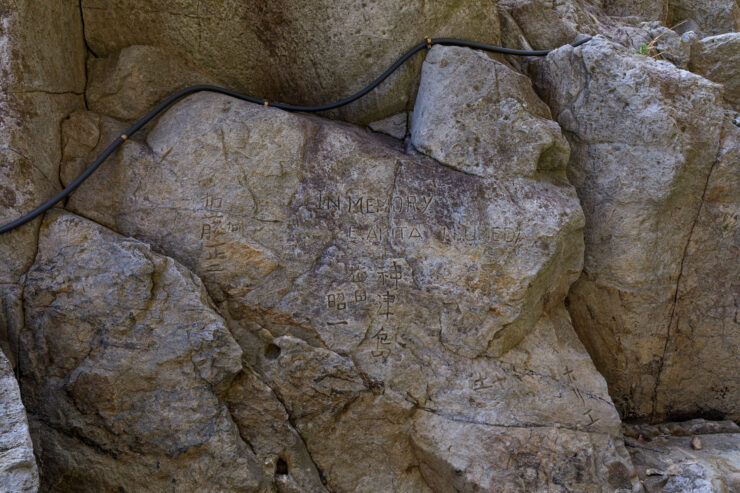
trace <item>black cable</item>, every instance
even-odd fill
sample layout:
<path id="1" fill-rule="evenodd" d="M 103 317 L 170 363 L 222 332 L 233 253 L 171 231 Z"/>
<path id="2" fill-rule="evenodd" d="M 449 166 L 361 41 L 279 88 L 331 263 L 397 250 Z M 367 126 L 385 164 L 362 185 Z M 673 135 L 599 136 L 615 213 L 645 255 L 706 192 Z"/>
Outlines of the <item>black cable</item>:
<path id="1" fill-rule="evenodd" d="M 453 38 L 428 38 L 414 46 L 392 64 L 389 68 L 363 89 L 339 101 L 322 105 L 295 105 L 277 102 L 271 102 L 217 86 L 209 85 L 194 85 L 175 92 L 137 121 L 122 135 L 116 138 L 95 160 L 83 173 L 57 194 L 27 214 L 11 222 L 0 227 L 0 234 L 10 231 L 32 220 L 46 211 L 73 192 L 85 180 L 128 138 L 180 99 L 197 92 L 206 91 L 224 94 L 242 100 L 290 111 L 303 112 L 314 112 L 330 110 L 346 105 L 359 99 L 374 89 L 416 53 L 435 44 L 468 47 L 491 52 L 521 56 L 544 56 L 555 50 L 525 50 L 506 48 L 498 46 Z M 585 38 L 570 45 L 576 47 L 588 42 L 591 38 Z"/>

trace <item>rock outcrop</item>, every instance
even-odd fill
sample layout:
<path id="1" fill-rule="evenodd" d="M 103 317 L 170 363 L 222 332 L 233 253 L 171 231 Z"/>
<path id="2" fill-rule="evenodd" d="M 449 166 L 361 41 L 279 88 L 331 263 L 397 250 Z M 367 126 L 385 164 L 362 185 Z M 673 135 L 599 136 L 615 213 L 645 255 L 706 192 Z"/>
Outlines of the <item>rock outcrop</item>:
<path id="1" fill-rule="evenodd" d="M 26 415 L 16 379 L 9 361 L 0 350 L 0 492 L 32 493 L 37 491 L 39 484 L 39 475 L 33 452 Z"/>
<path id="2" fill-rule="evenodd" d="M 539 68 L 538 85 L 549 102 L 572 148 L 567 174 L 577 190 L 586 216 L 584 273 L 571 289 L 568 301 L 576 329 L 610 386 L 610 392 L 623 417 L 660 417 L 700 413 L 710 416 L 737 416 L 738 391 L 731 382 L 736 366 L 733 357 L 740 335 L 727 327 L 737 325 L 731 287 L 738 279 L 735 224 L 705 225 L 711 230 L 726 228 L 727 249 L 709 246 L 721 268 L 719 272 L 700 260 L 696 274 L 688 274 L 687 252 L 695 230 L 703 230 L 701 212 L 714 169 L 728 177 L 737 173 L 736 163 L 728 153 L 728 165 L 716 167 L 720 152 L 720 130 L 725 120 L 719 86 L 666 63 L 634 53 L 599 36 L 581 48 L 564 47 L 547 56 Z M 679 359 L 670 356 L 676 337 L 675 325 L 688 323 L 681 315 L 682 303 L 695 303 L 685 294 L 688 276 L 703 284 L 724 280 L 729 301 L 722 303 L 711 320 L 702 315 L 701 328 L 683 329 L 683 351 Z M 665 380 L 674 363 L 684 368 L 679 374 L 693 373 L 690 389 L 681 378 Z M 735 189 L 720 178 L 722 188 L 727 185 L 728 195 L 738 196 Z M 732 141 L 738 128 L 728 128 L 725 140 Z M 716 212 L 706 220 L 723 220 Z M 695 372 L 696 367 L 707 368 L 707 373 Z"/>
<path id="3" fill-rule="evenodd" d="M 467 492 L 479 491 L 722 492 L 738 490 L 738 425 L 739 416 L 740 138 L 738 55 L 739 9 L 736 0 L 475 0 L 471 2 L 297 1 L 254 2 L 99 0 L 0 3 L 0 224 L 27 212 L 77 177 L 129 124 L 174 91 L 193 84 L 213 83 L 268 99 L 301 104 L 335 101 L 363 87 L 423 37 L 456 37 L 517 48 L 559 48 L 545 57 L 513 57 L 442 45 L 420 52 L 380 86 L 349 106 L 316 116 L 285 111 L 201 92 L 177 103 L 126 141 L 80 188 L 41 218 L 0 238 L 0 491 L 34 491 Z M 566 45 L 585 36 L 597 36 L 578 48 Z"/>
<path id="4" fill-rule="evenodd" d="M 275 393 L 331 491 L 436 491 L 525 487 L 534 492 L 561 485 L 575 489 L 632 490 L 636 479 L 621 442 L 618 417 L 602 381 L 574 333 L 562 300 L 580 271 L 583 219 L 574 191 L 563 175 L 569 149 L 547 109 L 521 77 L 503 64 L 468 50 L 434 47 L 423 72 L 422 91 L 414 111 L 412 142 L 433 158 L 404 153 L 396 142 L 354 127 L 206 94 L 191 96 L 164 115 L 143 139 L 130 139 L 111 163 L 73 194 L 68 209 L 151 244 L 155 250 L 177 259 L 203 279 L 244 353 L 244 361 Z M 117 133 L 115 121 L 84 112 L 65 128 L 65 168 L 75 169 L 96 148 L 81 144 L 80 128 L 97 127 L 100 135 Z M 448 100 L 433 95 L 445 77 L 476 87 L 456 94 L 470 128 L 462 127 Z M 523 155 L 514 163 L 489 148 L 490 135 L 518 139 Z M 284 425 L 286 418 L 276 411 L 268 419 Z M 225 397 L 232 410 L 240 405 L 241 398 Z M 448 131 L 436 136 L 429 125 L 440 125 Z M 282 470 L 291 473 L 295 464 L 283 459 Z M 481 143 L 462 154 L 469 138 Z M 503 121 L 510 108 L 517 118 Z M 556 457 L 573 457 L 567 465 Z M 111 191 L 110 179 L 121 185 Z M 444 137 L 447 147 L 434 144 Z"/>

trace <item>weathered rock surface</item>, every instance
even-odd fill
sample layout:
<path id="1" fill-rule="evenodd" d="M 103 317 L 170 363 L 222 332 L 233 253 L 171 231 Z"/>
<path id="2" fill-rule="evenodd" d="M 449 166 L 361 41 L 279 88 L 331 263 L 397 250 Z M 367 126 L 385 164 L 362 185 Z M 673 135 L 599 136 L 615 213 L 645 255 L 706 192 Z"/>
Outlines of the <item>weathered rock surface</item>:
<path id="1" fill-rule="evenodd" d="M 130 46 L 105 58 L 88 58 L 88 73 L 89 81 L 86 91 L 87 103 L 90 110 L 121 120 L 134 120 L 139 118 L 172 93 L 187 86 L 198 84 L 213 84 L 214 80 L 191 69 L 183 61 L 160 49 L 148 46 Z"/>
<path id="2" fill-rule="evenodd" d="M 689 21 L 687 27 L 696 31 L 701 37 L 715 35 L 740 30 L 740 6 L 736 0 L 668 0 L 669 13 L 666 22 L 666 26 L 673 26 L 684 21 Z"/>
<path id="3" fill-rule="evenodd" d="M 569 154 L 568 143 L 551 117 L 550 110 L 535 94 L 527 77 L 492 59 L 483 52 L 472 52 L 465 48 L 435 46 L 428 55 L 423 66 L 423 76 L 412 120 L 411 141 L 417 149 L 455 169 L 468 173 L 489 178 L 533 177 L 539 172 L 556 172 L 564 170 Z"/>
<path id="4" fill-rule="evenodd" d="M 459 96 L 474 135 L 483 136 L 498 124 L 480 116 L 519 107 L 510 135 L 518 135 L 526 156 L 510 167 L 481 145 L 469 157 L 477 172 L 470 174 L 461 158 L 439 151 L 439 161 L 401 152 L 400 145 L 357 128 L 203 93 L 187 98 L 162 117 L 144 139 L 130 139 L 112 161 L 73 195 L 67 207 L 119 231 L 144 240 L 158 251 L 175 257 L 203 278 L 244 352 L 244 360 L 275 393 L 331 491 L 436 491 L 505 488 L 629 491 L 636 480 L 620 438 L 619 419 L 602 382 L 575 334 L 561 300 L 581 268 L 583 218 L 573 189 L 563 176 L 569 150 L 547 110 L 513 71 L 472 51 L 434 48 L 430 56 L 447 56 L 461 79 L 480 86 Z M 65 167 L 76 168 L 92 147 L 75 130 L 97 125 L 102 136 L 116 124 L 86 112 L 66 128 Z M 454 108 L 444 118 L 444 102 L 421 96 L 415 112 L 432 115 L 462 147 L 466 134 L 455 126 Z M 285 423 L 279 412 L 268 412 L 265 421 Z M 533 126 L 530 144 L 521 132 L 527 124 Z M 481 61 L 482 69 L 468 73 L 473 61 Z M 242 399 L 226 397 L 232 410 Z M 287 459 L 281 470 L 291 472 L 294 465 Z M 434 77 L 432 62 L 423 77 Z M 253 409 L 240 414 L 255 419 Z"/>
<path id="5" fill-rule="evenodd" d="M 658 426 L 627 426 L 625 433 L 634 437 L 625 439 L 641 480 L 647 493 L 679 493 L 688 492 L 707 493 L 732 492 L 740 490 L 740 428 L 734 422 L 722 422 L 716 423 L 695 420 L 685 423 L 670 423 Z"/>
<path id="6" fill-rule="evenodd" d="M 701 421 L 626 426 L 623 431 L 600 368 L 623 416 L 655 419 L 740 418 L 738 299 L 740 295 L 740 130 L 729 122 L 738 106 L 737 39 L 740 11 L 735 0 L 478 0 L 471 2 L 313 2 L 101 1 L 0 2 L 0 223 L 20 216 L 78 175 L 128 124 L 173 91 L 195 83 L 216 83 L 273 100 L 313 103 L 338 99 L 362 87 L 423 36 L 452 36 L 522 48 L 553 48 L 587 35 L 604 34 L 576 50 L 566 47 L 539 61 L 438 46 L 418 56 L 367 97 L 327 116 L 369 125 L 369 130 L 205 94 L 186 99 L 129 141 L 64 204 L 45 218 L 0 238 L 0 490 L 27 491 L 44 491 L 597 491 L 660 491 L 731 491 L 739 488 L 737 424 Z M 41 467 L 37 473 L 28 428 Z M 648 56 L 634 54 L 645 42 Z"/>
<path id="7" fill-rule="evenodd" d="M 219 400 L 241 368 L 241 351 L 218 314 L 211 308 L 203 285 L 191 273 L 171 259 L 153 253 L 147 245 L 120 236 L 85 219 L 69 214 L 51 213 L 42 226 L 38 256 L 26 279 L 24 295 L 26 326 L 21 335 L 21 383 L 32 426 L 33 437 L 42 462 L 44 489 L 58 491 L 150 490 L 179 489 L 206 491 L 256 491 L 262 471 L 226 408 Z"/>
<path id="8" fill-rule="evenodd" d="M 738 316 L 740 299 L 740 130 L 726 118 L 722 130 L 721 150 L 706 184 L 700 210 L 691 230 L 691 236 L 684 255 L 677 287 L 674 310 L 671 314 L 669 330 L 657 389 L 656 415 L 688 416 L 697 414 L 740 420 L 740 382 L 737 377 L 740 360 L 740 320 Z"/>
<path id="9" fill-rule="evenodd" d="M 403 139 L 408 134 L 408 124 L 409 114 L 404 112 L 392 116 L 375 122 L 372 122 L 368 125 L 371 130 L 391 136 L 397 139 Z"/>
<path id="10" fill-rule="evenodd" d="M 668 0 L 645 0 L 637 2 L 633 0 L 603 0 L 603 7 L 605 12 L 611 16 L 628 17 L 634 17 L 645 20 L 663 21 L 668 14 Z"/>
<path id="11" fill-rule="evenodd" d="M 381 1 L 357 1 L 340 3 L 329 0 L 276 1 L 268 2 L 225 2 L 194 0 L 172 2 L 141 0 L 82 0 L 87 42 L 97 56 L 108 57 L 132 45 L 151 45 L 179 56 L 211 75 L 228 87 L 268 99 L 296 103 L 323 103 L 340 99 L 364 87 L 405 51 L 428 36 L 452 36 L 493 43 L 499 40 L 498 17 L 493 0 L 476 0 L 471 2 Z M 419 58 L 402 69 L 373 94 L 335 113 L 341 119 L 365 123 L 381 119 L 409 109 L 418 79 Z"/>
<path id="12" fill-rule="evenodd" d="M 0 492 L 36 493 L 39 486 L 39 477 L 29 432 L 27 420 L 16 379 L 9 361 L 0 350 Z"/>
<path id="13" fill-rule="evenodd" d="M 708 37 L 697 42 L 693 48 L 690 66 L 691 71 L 723 85 L 723 93 L 724 99 L 736 108 L 740 110 L 740 33 L 730 33 Z"/>
<path id="14" fill-rule="evenodd" d="M 670 327 L 676 323 L 677 297 L 684 281 L 686 250 L 699 213 L 710 172 L 720 153 L 720 128 L 724 118 L 719 87 L 703 78 L 633 52 L 599 37 L 578 48 L 565 47 L 549 55 L 540 65 L 538 83 L 570 143 L 572 151 L 567 174 L 577 190 L 586 216 L 584 273 L 573 286 L 569 296 L 570 310 L 578 333 L 610 385 L 610 392 L 623 417 L 650 416 L 660 419 L 678 413 L 709 413 L 732 417 L 737 411 L 738 394 L 727 391 L 727 379 L 736 372 L 737 365 L 722 356 L 739 342 L 733 310 L 721 310 L 700 329 L 692 329 L 680 365 L 686 369 L 704 367 L 688 388 L 683 381 L 659 379 L 670 365 L 665 347 L 676 342 Z M 724 242 L 735 246 L 726 250 L 710 248 L 718 263 L 728 266 L 718 273 L 700 261 L 701 277 L 716 281 L 719 274 L 731 299 L 737 264 L 737 235 L 730 234 Z M 717 365 L 717 357 L 730 366 Z M 694 315 L 706 319 L 705 311 Z M 728 185 L 728 194 L 738 194 Z M 714 341 L 708 348 L 703 341 Z"/>
<path id="15" fill-rule="evenodd" d="M 502 32 L 502 36 L 512 37 L 512 32 L 516 32 L 522 36 L 528 46 L 535 49 L 549 49 L 575 41 L 579 33 L 593 35 L 614 24 L 607 15 L 587 0 L 570 0 L 557 2 L 546 0 L 498 0 L 497 6 L 503 17 L 501 24 L 506 33 Z"/>
<path id="16" fill-rule="evenodd" d="M 84 62 L 85 55 L 78 5 L 65 0 L 42 2 L 20 0 L 0 5 L 0 223 L 4 224 L 27 212 L 53 194 L 59 186 L 58 171 L 60 159 L 60 122 L 71 110 L 83 106 L 83 92 L 85 87 Z M 0 284 L 13 284 L 29 268 L 33 260 L 39 224 L 38 220 L 11 233 L 0 236 Z"/>
<path id="17" fill-rule="evenodd" d="M 638 34 L 642 29 L 647 36 L 641 37 L 638 35 L 633 41 L 631 45 L 636 51 L 641 52 L 644 43 L 646 56 L 660 60 L 667 60 L 679 68 L 683 69 L 687 69 L 692 56 L 692 52 L 697 41 L 697 35 L 692 31 L 681 34 L 660 24 L 659 22 L 652 22 L 648 23 L 641 23 L 636 31 Z"/>

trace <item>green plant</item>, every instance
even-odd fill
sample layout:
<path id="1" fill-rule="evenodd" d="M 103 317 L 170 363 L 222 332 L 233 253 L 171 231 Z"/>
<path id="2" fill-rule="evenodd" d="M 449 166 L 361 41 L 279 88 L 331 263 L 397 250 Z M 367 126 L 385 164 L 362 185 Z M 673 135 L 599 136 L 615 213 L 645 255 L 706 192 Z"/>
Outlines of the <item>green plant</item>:
<path id="1" fill-rule="evenodd" d="M 648 56 L 652 58 L 663 59 L 663 54 L 672 55 L 672 54 L 666 51 L 662 52 L 659 52 L 656 46 L 657 42 L 662 36 L 669 31 L 664 31 L 654 38 L 647 44 L 642 43 L 640 49 L 636 50 L 636 53 L 639 54 Z M 670 31 L 675 31 L 676 28 L 688 21 L 685 20 L 675 25 L 670 28 L 669 27 Z"/>

